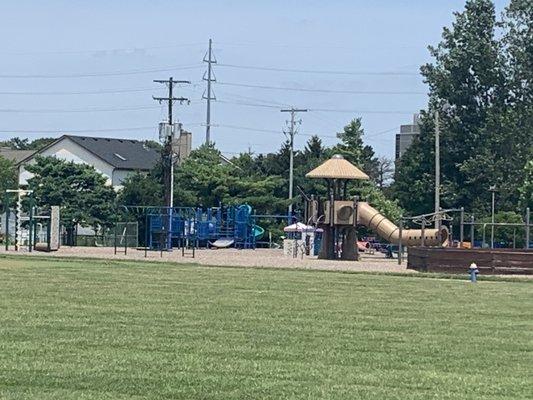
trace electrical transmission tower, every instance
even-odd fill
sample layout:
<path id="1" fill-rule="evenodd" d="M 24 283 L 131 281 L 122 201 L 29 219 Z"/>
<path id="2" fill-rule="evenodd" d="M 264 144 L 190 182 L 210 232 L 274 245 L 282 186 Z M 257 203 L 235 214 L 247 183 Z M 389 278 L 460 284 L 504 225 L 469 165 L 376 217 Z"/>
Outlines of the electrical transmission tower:
<path id="1" fill-rule="evenodd" d="M 164 147 L 162 152 L 163 172 L 163 180 L 165 195 L 165 205 L 168 207 L 173 207 L 174 160 L 173 145 L 175 130 L 175 126 L 173 122 L 173 105 L 176 100 L 181 104 L 184 102 L 190 103 L 190 99 L 183 97 L 174 97 L 174 85 L 186 83 L 190 85 L 190 81 L 184 80 L 175 80 L 171 77 L 167 80 L 153 80 L 157 83 L 166 84 L 168 88 L 168 97 L 158 97 L 152 96 L 152 98 L 160 103 L 167 101 L 168 105 L 168 127 L 163 127 L 163 131 L 168 133 L 163 135 L 164 141 Z"/>
<path id="2" fill-rule="evenodd" d="M 307 109 L 297 109 L 293 107 L 289 109 L 282 109 L 281 112 L 289 112 L 291 115 L 290 123 L 288 120 L 289 132 L 284 132 L 286 136 L 288 136 L 290 148 L 290 154 L 289 177 L 289 202 L 288 211 L 289 215 L 292 215 L 293 206 L 292 202 L 293 196 L 293 188 L 294 154 L 294 137 L 297 132 L 296 125 L 301 125 L 301 120 L 296 120 L 296 114 L 300 112 L 307 112 Z"/>
<path id="3" fill-rule="evenodd" d="M 207 71 L 204 73 L 203 80 L 207 82 L 207 88 L 202 97 L 202 98 L 206 100 L 207 105 L 206 112 L 206 136 L 205 143 L 209 144 L 211 140 L 211 100 L 216 100 L 216 96 L 212 88 L 212 83 L 217 81 L 213 71 L 212 64 L 216 64 L 217 62 L 212 50 L 212 39 L 209 39 L 209 43 L 208 50 L 204 57 L 203 62 L 206 62 L 208 64 Z"/>

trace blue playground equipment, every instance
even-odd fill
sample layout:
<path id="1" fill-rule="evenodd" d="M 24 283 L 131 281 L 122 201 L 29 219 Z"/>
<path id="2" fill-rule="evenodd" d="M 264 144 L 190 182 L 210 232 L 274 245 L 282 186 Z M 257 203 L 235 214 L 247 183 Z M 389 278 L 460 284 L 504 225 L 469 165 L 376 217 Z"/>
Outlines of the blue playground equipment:
<path id="1" fill-rule="evenodd" d="M 147 216 L 148 228 L 148 248 L 155 250 L 170 250 L 174 247 L 234 247 L 242 249 L 252 249 L 256 247 L 256 241 L 264 235 L 264 229 L 255 224 L 255 217 L 251 206 L 245 204 L 237 206 L 203 208 L 177 207 L 172 208 L 166 207 L 151 208 Z"/>

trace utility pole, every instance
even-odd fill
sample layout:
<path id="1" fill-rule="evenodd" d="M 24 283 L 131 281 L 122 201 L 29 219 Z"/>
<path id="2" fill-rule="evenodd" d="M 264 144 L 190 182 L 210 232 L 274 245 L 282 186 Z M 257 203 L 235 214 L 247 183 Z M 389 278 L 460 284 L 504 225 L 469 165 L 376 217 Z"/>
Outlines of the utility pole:
<path id="1" fill-rule="evenodd" d="M 291 114 L 291 118 L 289 126 L 289 133 L 290 154 L 289 177 L 289 198 L 288 196 L 290 202 L 288 208 L 288 214 L 292 216 L 293 205 L 292 207 L 293 191 L 293 181 L 294 159 L 294 137 L 297 132 L 296 127 L 296 123 L 300 124 L 302 120 L 296 121 L 296 113 L 303 112 L 307 112 L 307 109 L 297 109 L 293 107 L 289 109 L 282 109 L 281 112 L 288 112 Z"/>
<path id="2" fill-rule="evenodd" d="M 217 63 L 212 51 L 212 39 L 209 39 L 209 44 L 207 53 L 204 57 L 203 62 L 206 62 L 208 65 L 206 73 L 204 73 L 203 80 L 207 82 L 207 95 L 205 90 L 202 98 L 206 100 L 207 105 L 206 112 L 206 136 L 205 143 L 209 144 L 211 140 L 210 135 L 211 137 L 210 127 L 211 129 L 211 100 L 216 100 L 216 96 L 215 96 L 211 86 L 212 82 L 216 82 L 216 77 L 215 77 L 212 69 L 212 65 Z"/>
<path id="3" fill-rule="evenodd" d="M 435 214 L 436 218 L 435 223 L 435 228 L 438 229 L 440 235 L 441 214 L 440 216 L 440 129 L 439 112 L 437 109 L 435 112 Z"/>
<path id="4" fill-rule="evenodd" d="M 175 84 L 181 84 L 185 83 L 190 84 L 190 81 L 184 80 L 175 80 L 171 77 L 167 80 L 154 80 L 154 82 L 168 85 L 168 97 L 154 97 L 152 98 L 160 103 L 165 101 L 168 102 L 168 128 L 169 134 L 164 137 L 165 141 L 162 153 L 163 169 L 163 181 L 165 193 L 165 205 L 171 208 L 173 207 L 174 161 L 174 156 L 172 147 L 175 131 L 173 121 L 173 102 L 178 101 L 181 103 L 186 102 L 190 103 L 190 99 L 182 97 L 174 97 L 173 91 Z"/>

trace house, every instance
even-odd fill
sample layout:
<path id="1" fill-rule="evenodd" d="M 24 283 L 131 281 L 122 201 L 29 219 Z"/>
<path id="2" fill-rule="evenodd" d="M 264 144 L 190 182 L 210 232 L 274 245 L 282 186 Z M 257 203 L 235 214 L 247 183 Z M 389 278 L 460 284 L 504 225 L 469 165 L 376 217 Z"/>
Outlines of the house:
<path id="1" fill-rule="evenodd" d="M 36 152 L 29 155 L 17 163 L 20 186 L 25 186 L 33 175 L 25 169 L 26 165 L 34 163 L 37 156 L 52 156 L 63 160 L 90 165 L 107 178 L 107 183 L 117 189 L 121 187 L 123 182 L 127 176 L 136 171 L 147 172 L 151 170 L 160 159 L 160 152 L 148 146 L 145 142 L 136 140 L 64 135 L 55 141 Z"/>

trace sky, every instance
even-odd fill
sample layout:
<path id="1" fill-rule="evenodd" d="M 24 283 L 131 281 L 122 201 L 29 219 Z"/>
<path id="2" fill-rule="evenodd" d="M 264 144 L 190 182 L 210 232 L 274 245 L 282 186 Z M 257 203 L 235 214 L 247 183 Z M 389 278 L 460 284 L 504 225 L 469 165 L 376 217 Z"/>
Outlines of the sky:
<path id="1" fill-rule="evenodd" d="M 166 86 L 152 82 L 157 79 L 190 80 L 191 84 L 179 85 L 175 95 L 190 98 L 190 104 L 175 104 L 174 115 L 193 136 L 193 147 L 205 141 L 206 104 L 202 97 L 206 85 L 202 78 L 207 67 L 203 60 L 210 37 L 217 63 L 213 68 L 217 81 L 213 86 L 217 100 L 212 103 L 211 137 L 221 151 L 229 156 L 246 151 L 263 153 L 277 150 L 285 139 L 284 132 L 289 114 L 279 112 L 282 108 L 295 107 L 309 110 L 297 116 L 301 120 L 295 142 L 296 149 L 303 148 L 310 135 L 317 134 L 327 146 L 337 142 L 335 136 L 352 118 L 361 117 L 365 133 L 365 142 L 373 146 L 378 156 L 394 157 L 394 139 L 400 125 L 411 122 L 414 114 L 427 105 L 427 88 L 418 72 L 421 64 L 431 61 L 426 46 L 439 43 L 443 27 L 452 25 L 454 11 L 463 9 L 464 0 L 409 1 L 405 0 L 255 1 L 236 0 L 204 1 L 153 1 L 2 0 L 0 8 L 0 140 L 15 136 L 33 138 L 65 134 L 157 140 L 157 124 L 166 119 L 167 107 L 153 100 L 152 96 L 167 96 Z M 508 1 L 499 0 L 495 5 L 500 13 Z"/>

